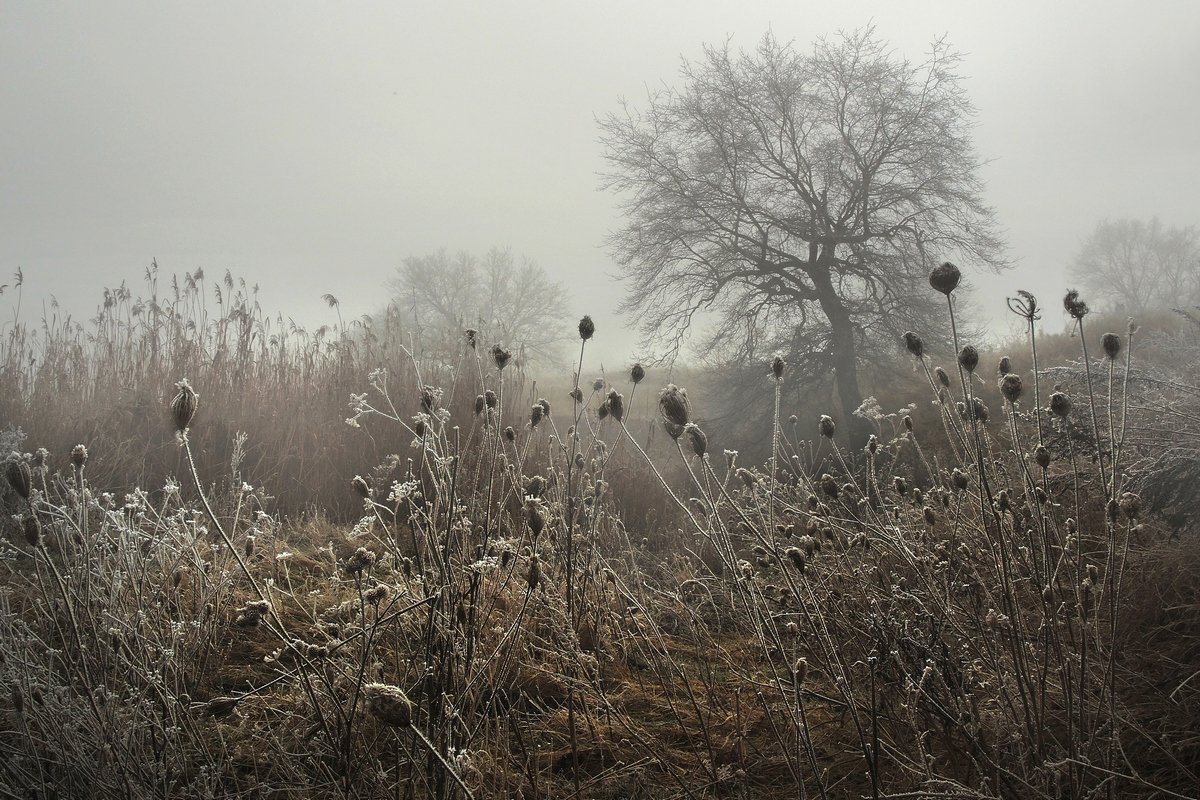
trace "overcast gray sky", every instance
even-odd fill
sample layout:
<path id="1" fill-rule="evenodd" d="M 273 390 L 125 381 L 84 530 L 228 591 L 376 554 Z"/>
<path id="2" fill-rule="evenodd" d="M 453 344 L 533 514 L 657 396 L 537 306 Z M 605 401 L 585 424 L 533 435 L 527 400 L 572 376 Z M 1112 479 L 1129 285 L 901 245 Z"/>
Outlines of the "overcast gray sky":
<path id="1" fill-rule="evenodd" d="M 983 174 L 1018 267 L 1001 278 L 977 278 L 982 305 L 999 319 L 1004 295 L 1022 286 L 1057 296 L 1067 284 L 1063 270 L 1084 235 L 1103 217 L 1158 215 L 1167 224 L 1200 224 L 1200 2 L 696 2 L 82 3 L 0 1 L 0 284 L 20 266 L 26 273 L 25 319 L 40 317 L 40 301 L 52 294 L 77 315 L 94 312 L 102 288 L 128 280 L 136 289 L 152 256 L 164 271 L 229 270 L 260 286 L 263 303 L 312 326 L 331 320 L 319 296 L 332 291 L 348 317 L 378 309 L 383 286 L 403 257 L 443 248 L 482 251 L 497 243 L 532 257 L 573 290 L 573 313 L 592 313 L 599 327 L 597 345 L 614 361 L 634 346 L 614 312 L 620 293 L 602 238 L 620 224 L 612 197 L 597 190 L 601 160 L 594 120 L 626 97 L 637 103 L 649 86 L 676 81 L 681 56 L 697 56 L 702 44 L 732 36 L 736 46 L 752 47 L 765 31 L 806 44 L 817 36 L 874 22 L 881 37 L 915 59 L 942 33 L 965 55 L 966 88 L 978 109 L 977 151 L 991 161 Z"/>

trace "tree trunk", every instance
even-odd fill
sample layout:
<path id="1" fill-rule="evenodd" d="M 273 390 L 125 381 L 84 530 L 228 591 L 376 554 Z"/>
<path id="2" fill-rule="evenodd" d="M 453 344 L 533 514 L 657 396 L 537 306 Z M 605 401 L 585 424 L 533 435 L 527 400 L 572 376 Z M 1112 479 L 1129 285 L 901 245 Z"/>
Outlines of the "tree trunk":
<path id="1" fill-rule="evenodd" d="M 828 264 L 829 252 L 822 249 L 818 263 L 808 271 L 818 296 L 818 302 L 830 325 L 832 352 L 837 390 L 841 406 L 841 428 L 845 431 L 850 454 L 857 455 L 866 444 L 871 431 L 870 423 L 854 414 L 863 402 L 857 371 L 857 346 L 850 314 L 832 284 L 832 276 Z"/>

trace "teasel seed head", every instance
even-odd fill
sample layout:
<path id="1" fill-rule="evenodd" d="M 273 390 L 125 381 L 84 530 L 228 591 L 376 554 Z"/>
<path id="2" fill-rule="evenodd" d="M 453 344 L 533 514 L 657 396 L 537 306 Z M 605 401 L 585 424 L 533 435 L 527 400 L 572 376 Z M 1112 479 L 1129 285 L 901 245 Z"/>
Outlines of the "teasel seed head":
<path id="1" fill-rule="evenodd" d="M 599 419 L 603 420 L 607 418 L 609 414 L 609 408 L 606 400 L 599 405 L 597 409 L 597 414 Z"/>
<path id="2" fill-rule="evenodd" d="M 639 363 L 635 363 L 631 369 L 630 374 L 631 381 L 636 385 L 640 383 L 645 377 L 646 373 L 644 367 Z"/>
<path id="3" fill-rule="evenodd" d="M 904 333 L 903 337 L 906 348 L 912 355 L 918 359 L 923 359 L 924 355 L 923 340 L 919 335 L 910 331 Z"/>
<path id="4" fill-rule="evenodd" d="M 530 499 L 525 503 L 525 515 L 528 526 L 534 538 L 538 537 L 545 527 L 546 521 L 541 509 L 540 505 L 536 500 Z"/>
<path id="5" fill-rule="evenodd" d="M 574 402 L 581 403 L 584 401 L 584 397 L 583 392 L 579 387 L 574 387 L 568 395 Z"/>
<path id="6" fill-rule="evenodd" d="M 1049 410 L 1056 416 L 1064 419 L 1070 415 L 1073 407 L 1073 403 L 1069 396 L 1059 390 L 1051 394 L 1049 404 Z"/>
<path id="7" fill-rule="evenodd" d="M 1111 360 L 1115 360 L 1119 354 L 1121 349 L 1121 339 L 1117 334 L 1109 332 L 1103 335 L 1101 341 L 1102 347 L 1106 356 Z"/>
<path id="8" fill-rule="evenodd" d="M 878 437 L 874 434 L 870 434 L 866 447 L 867 453 L 874 455 L 878 449 Z"/>
<path id="9" fill-rule="evenodd" d="M 778 381 L 782 379 L 786 365 L 784 359 L 780 356 L 776 354 L 771 363 L 771 373 L 774 379 Z"/>
<path id="10" fill-rule="evenodd" d="M 541 406 L 543 411 L 543 415 L 548 419 L 551 415 L 551 404 L 546 398 L 540 398 L 536 401 L 539 406 Z"/>
<path id="11" fill-rule="evenodd" d="M 906 431 L 912 432 L 914 427 L 914 423 L 911 415 L 906 414 L 903 418 L 902 422 Z"/>
<path id="12" fill-rule="evenodd" d="M 511 359 L 511 352 L 499 344 L 495 344 L 492 348 L 491 352 L 495 363 L 498 370 L 502 370 L 507 366 Z"/>
<path id="13" fill-rule="evenodd" d="M 933 527 L 936 523 L 936 516 L 934 510 L 929 506 L 924 506 L 923 513 L 925 521 L 928 526 Z"/>
<path id="14" fill-rule="evenodd" d="M 975 419 L 983 423 L 988 423 L 990 416 L 988 408 L 981 398 L 976 396 L 972 398 L 972 408 Z"/>
<path id="15" fill-rule="evenodd" d="M 1049 450 L 1043 445 L 1039 444 L 1034 451 L 1034 459 L 1038 466 L 1044 469 L 1049 467 L 1052 459 Z"/>
<path id="16" fill-rule="evenodd" d="M 475 329 L 467 328 L 464 332 L 468 346 L 472 349 L 477 349 L 477 339 L 478 333 Z"/>
<path id="17" fill-rule="evenodd" d="M 665 423 L 669 423 L 668 432 L 672 434 L 672 438 L 677 439 L 682 433 L 683 429 L 690 421 L 690 404 L 686 390 L 679 387 L 672 383 L 667 385 L 659 394 L 659 405 L 660 413 Z M 678 429 L 678 433 L 674 433 L 674 428 L 669 426 L 674 426 Z"/>
<path id="18" fill-rule="evenodd" d="M 961 367 L 969 373 L 973 373 L 978 365 L 979 359 L 979 355 L 977 349 L 969 344 L 963 347 L 958 356 L 958 362 Z"/>
<path id="19" fill-rule="evenodd" d="M 5 463 L 5 477 L 16 493 L 23 499 L 28 501 L 32 490 L 32 476 L 27 462 L 18 454 L 14 452 Z"/>
<path id="20" fill-rule="evenodd" d="M 607 397 L 606 404 L 610 414 L 619 422 L 623 420 L 624 415 L 623 396 L 614 389 L 610 391 Z"/>
<path id="21" fill-rule="evenodd" d="M 818 425 L 819 434 L 824 438 L 832 440 L 836 432 L 836 424 L 833 418 L 827 415 L 821 415 Z"/>
<path id="22" fill-rule="evenodd" d="M 906 495 L 908 491 L 907 481 L 902 476 L 897 476 L 894 478 L 893 485 L 896 493 L 902 496 Z"/>
<path id="23" fill-rule="evenodd" d="M 930 271 L 929 282 L 932 288 L 941 293 L 948 296 L 957 288 L 961 279 L 961 271 L 952 263 L 947 261 Z"/>
<path id="24" fill-rule="evenodd" d="M 70 459 L 73 465 L 78 469 L 82 469 L 85 465 L 89 456 L 88 450 L 84 444 L 78 444 L 73 447 L 70 455 Z"/>
<path id="25" fill-rule="evenodd" d="M 585 315 L 580 320 L 578 326 L 578 330 L 581 340 L 586 341 L 591 339 L 595 332 L 595 326 L 593 320 L 589 315 Z"/>
<path id="26" fill-rule="evenodd" d="M 1011 404 L 1016 404 L 1020 399 L 1023 389 L 1022 378 L 1018 375 L 1012 373 L 1008 373 L 1003 376 L 1000 381 L 1000 390 L 1005 399 Z"/>
<path id="27" fill-rule="evenodd" d="M 531 406 L 530 415 L 530 428 L 535 428 L 542 419 L 545 414 L 543 406 L 535 403 Z"/>
<path id="28" fill-rule="evenodd" d="M 368 711 L 380 722 L 391 727 L 407 728 L 412 724 L 415 708 L 402 689 L 393 685 L 378 683 L 368 683 L 363 688 L 363 694 Z"/>
<path id="29" fill-rule="evenodd" d="M 935 374 L 940 385 L 945 388 L 949 388 L 950 384 L 949 376 L 945 369 L 939 366 L 935 368 Z"/>
<path id="30" fill-rule="evenodd" d="M 176 430 L 182 433 L 188 429 L 197 409 L 198 403 L 198 395 L 185 378 L 176 383 L 177 393 L 171 404 L 173 418 Z"/>
<path id="31" fill-rule="evenodd" d="M 503 432 L 504 438 L 510 443 L 515 441 L 516 437 L 516 432 L 512 426 L 506 426 Z"/>
<path id="32" fill-rule="evenodd" d="M 474 412 L 476 416 L 482 415 L 486 408 L 486 398 L 481 394 L 476 396 L 474 407 Z"/>
<path id="33" fill-rule="evenodd" d="M 790 561 L 794 568 L 803 574 L 806 569 L 806 555 L 802 550 L 796 547 L 790 547 L 785 550 L 785 557 Z"/>
<path id="34" fill-rule="evenodd" d="M 967 489 L 969 484 L 968 476 L 964 473 L 959 468 L 955 467 L 951 474 L 951 482 L 954 489 L 958 491 L 963 491 Z"/>
<path id="35" fill-rule="evenodd" d="M 352 576 L 358 575 L 373 565 L 377 558 L 376 554 L 364 547 L 359 547 L 347 559 L 345 565 L 345 571 Z"/>
<path id="36" fill-rule="evenodd" d="M 832 475 L 826 473 L 821 476 L 820 483 L 823 492 L 830 498 L 835 499 L 840 495 L 840 488 Z"/>
<path id="37" fill-rule="evenodd" d="M 354 492 L 363 499 L 369 498 L 371 493 L 369 485 L 365 479 L 360 475 L 355 475 L 351 482 L 351 486 Z"/>
<path id="38" fill-rule="evenodd" d="M 1089 308 L 1086 302 L 1080 299 L 1080 295 L 1079 291 L 1075 289 L 1071 289 L 1065 294 L 1063 302 L 1064 308 L 1069 315 L 1076 320 L 1080 320 L 1089 313 Z"/>
<path id="39" fill-rule="evenodd" d="M 689 423 L 685 427 L 685 431 L 692 445 L 692 448 L 696 456 L 703 458 L 706 452 L 708 443 L 707 438 L 703 431 L 695 423 Z"/>

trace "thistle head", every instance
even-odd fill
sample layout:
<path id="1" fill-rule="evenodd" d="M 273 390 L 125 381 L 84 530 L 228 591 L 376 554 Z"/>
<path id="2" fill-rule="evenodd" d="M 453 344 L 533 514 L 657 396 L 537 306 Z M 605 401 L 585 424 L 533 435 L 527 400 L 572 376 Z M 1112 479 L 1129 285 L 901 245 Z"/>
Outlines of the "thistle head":
<path id="1" fill-rule="evenodd" d="M 1023 390 L 1022 378 L 1016 374 L 1010 373 L 1005 375 L 1001 378 L 999 386 L 1001 393 L 1010 404 L 1016 404 L 1019 400 Z"/>
<path id="2" fill-rule="evenodd" d="M 499 344 L 495 344 L 492 348 L 491 352 L 495 363 L 498 370 L 502 370 L 507 366 L 511 359 L 511 352 Z"/>
<path id="3" fill-rule="evenodd" d="M 771 373 L 775 381 L 778 381 L 782 379 L 786 364 L 782 356 L 776 355 L 771 362 Z"/>
<path id="4" fill-rule="evenodd" d="M 663 420 L 667 427 L 669 433 L 678 427 L 679 433 L 672 433 L 673 438 L 678 439 L 683 429 L 690 421 L 690 404 L 686 390 L 678 387 L 674 384 L 669 384 L 659 393 L 659 409 Z"/>
<path id="5" fill-rule="evenodd" d="M 961 367 L 969 373 L 973 373 L 978 365 L 979 359 L 979 355 L 977 349 L 969 344 L 963 347 L 958 356 L 958 362 Z"/>
<path id="6" fill-rule="evenodd" d="M 640 363 L 637 363 L 631 368 L 630 375 L 631 380 L 635 385 L 640 383 L 645 377 L 645 370 Z"/>
<path id="7" fill-rule="evenodd" d="M 619 422 L 623 420 L 624 413 L 623 396 L 614 389 L 609 392 L 605 403 L 610 414 Z"/>
<path id="8" fill-rule="evenodd" d="M 923 341 L 919 335 L 911 331 L 907 331 L 903 336 L 905 347 L 912 355 L 918 359 L 922 359 L 924 355 Z"/>
<path id="9" fill-rule="evenodd" d="M 703 431 L 694 423 L 688 423 L 684 429 L 691 443 L 694 453 L 699 457 L 703 458 L 707 449 L 707 438 Z"/>
<path id="10" fill-rule="evenodd" d="M 832 440 L 836 432 L 836 424 L 833 418 L 827 415 L 821 415 L 818 425 L 819 434 L 823 437 Z"/>
<path id="11" fill-rule="evenodd" d="M 1111 360 L 1115 360 L 1119 354 L 1121 349 L 1121 339 L 1117 334 L 1109 332 L 1103 335 L 1101 341 L 1103 350 L 1107 358 Z"/>
<path id="12" fill-rule="evenodd" d="M 531 407 L 530 414 L 530 428 L 535 428 L 542 419 L 545 413 L 543 407 L 539 404 L 534 403 Z"/>
<path id="13" fill-rule="evenodd" d="M 998 375 L 1002 377 L 1012 372 L 1011 364 L 1011 360 L 1008 356 L 1004 356 L 999 360 L 997 371 Z"/>
<path id="14" fill-rule="evenodd" d="M 1073 407 L 1073 403 L 1069 396 L 1063 392 L 1056 391 L 1050 395 L 1049 404 L 1049 410 L 1056 416 L 1064 419 L 1069 416 Z"/>
<path id="15" fill-rule="evenodd" d="M 949 388 L 950 384 L 949 376 L 945 369 L 939 366 L 935 368 L 935 374 L 940 385 L 945 388 Z"/>
<path id="16" fill-rule="evenodd" d="M 468 327 L 464 332 L 468 346 L 472 349 L 477 349 L 477 338 L 478 334 L 477 330 Z"/>
<path id="17" fill-rule="evenodd" d="M 77 444 L 72 449 L 70 456 L 71 463 L 78 469 L 82 469 L 85 465 L 88 459 L 89 455 L 88 451 L 85 445 L 81 444 Z"/>
<path id="18" fill-rule="evenodd" d="M 929 282 L 932 288 L 941 293 L 948 296 L 957 288 L 961 279 L 961 271 L 952 263 L 947 261 L 930 271 Z"/>
<path id="19" fill-rule="evenodd" d="M 176 383 L 177 393 L 172 402 L 171 408 L 176 431 L 183 432 L 187 430 L 196 412 L 198 403 L 198 395 L 185 378 Z"/>
<path id="20" fill-rule="evenodd" d="M 369 683 L 362 687 L 367 711 L 383 724 L 393 727 L 407 728 L 412 724 L 415 708 L 402 689 L 397 686 L 379 683 Z"/>
<path id="21" fill-rule="evenodd" d="M 1069 315 L 1076 320 L 1080 320 L 1089 313 L 1089 307 L 1080 297 L 1079 291 L 1075 289 L 1070 289 L 1064 297 L 1063 304 L 1064 308 Z"/>
<path id="22" fill-rule="evenodd" d="M 589 315 L 585 315 L 580 320 L 578 326 L 578 330 L 581 340 L 586 341 L 591 339 L 595 332 L 595 326 L 593 320 Z"/>

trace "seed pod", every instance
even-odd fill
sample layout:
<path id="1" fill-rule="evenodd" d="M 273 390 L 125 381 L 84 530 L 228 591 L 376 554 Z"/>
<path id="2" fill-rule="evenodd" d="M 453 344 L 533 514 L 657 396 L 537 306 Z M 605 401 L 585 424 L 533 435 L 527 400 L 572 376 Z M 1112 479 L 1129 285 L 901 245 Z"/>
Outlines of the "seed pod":
<path id="1" fill-rule="evenodd" d="M 785 362 L 781 356 L 776 355 L 772 361 L 771 366 L 771 372 L 773 377 L 776 381 L 781 380 L 786 366 Z"/>
<path id="2" fill-rule="evenodd" d="M 822 415 L 819 420 L 818 427 L 819 432 L 822 437 L 832 440 L 836 432 L 836 424 L 832 417 L 826 415 Z"/>
<path id="3" fill-rule="evenodd" d="M 951 477 L 951 483 L 955 490 L 960 491 L 966 490 L 969 484 L 969 480 L 966 474 L 956 467 L 952 472 Z"/>
<path id="4" fill-rule="evenodd" d="M 867 453 L 874 455 L 878 449 L 878 437 L 874 434 L 870 434 L 866 447 Z"/>
<path id="5" fill-rule="evenodd" d="M 908 491 L 908 486 L 906 480 L 900 476 L 896 476 L 893 482 L 893 486 L 896 493 L 902 496 L 906 495 Z"/>
<path id="6" fill-rule="evenodd" d="M 609 415 L 609 408 L 606 399 L 606 401 L 600 404 L 597 409 L 597 414 L 599 419 L 602 420 L 606 419 Z"/>
<path id="7" fill-rule="evenodd" d="M 915 358 L 922 359 L 924 355 L 923 345 L 923 341 L 919 335 L 911 331 L 903 333 L 903 337 L 906 348 Z"/>
<path id="8" fill-rule="evenodd" d="M 1001 377 L 1012 372 L 1011 365 L 1011 359 L 1007 356 L 1005 356 L 1000 359 L 997 372 Z"/>
<path id="9" fill-rule="evenodd" d="M 972 405 L 975 419 L 983 423 L 988 423 L 990 415 L 989 411 L 985 403 L 978 397 L 974 397 Z"/>
<path id="10" fill-rule="evenodd" d="M 823 491 L 828 497 L 835 499 L 840 495 L 840 488 L 834 478 L 829 473 L 824 473 L 820 480 L 820 484 Z"/>
<path id="11" fill-rule="evenodd" d="M 1048 449 L 1043 445 L 1038 445 L 1035 449 L 1034 454 L 1034 458 L 1039 467 L 1044 469 L 1048 467 L 1051 462 L 1051 455 Z"/>
<path id="12" fill-rule="evenodd" d="M 89 455 L 86 446 L 82 444 L 77 444 L 72 449 L 70 459 L 73 465 L 78 469 L 82 469 L 86 464 Z"/>
<path id="13" fill-rule="evenodd" d="M 495 363 L 498 370 L 502 370 L 507 366 L 511 359 L 511 352 L 506 349 L 499 344 L 495 344 L 492 348 L 491 352 Z"/>
<path id="14" fill-rule="evenodd" d="M 929 277 L 929 282 L 932 288 L 941 293 L 948 296 L 957 288 L 961 279 L 961 271 L 948 260 L 932 270 Z"/>
<path id="15" fill-rule="evenodd" d="M 624 413 L 623 396 L 614 389 L 609 392 L 606 402 L 609 413 L 619 422 L 623 419 Z"/>
<path id="16" fill-rule="evenodd" d="M 383 724 L 394 727 L 406 728 L 411 725 L 414 713 L 414 706 L 402 689 L 396 686 L 379 683 L 371 683 L 363 686 L 363 693 L 368 711 Z"/>
<path id="17" fill-rule="evenodd" d="M 1064 419 L 1070 415 L 1073 405 L 1069 396 L 1060 391 L 1056 391 L 1051 395 L 1050 400 L 1049 411 L 1056 416 Z"/>
<path id="18" fill-rule="evenodd" d="M 496 393 L 492 390 L 486 390 L 484 394 L 485 403 L 488 409 L 495 409 L 498 405 L 498 399 Z"/>
<path id="19" fill-rule="evenodd" d="M 426 385 L 421 388 L 420 395 L 420 406 L 423 413 L 431 414 L 437 404 L 437 392 L 434 387 Z"/>
<path id="20" fill-rule="evenodd" d="M 1101 343 L 1106 356 L 1111 360 L 1115 360 L 1119 354 L 1121 349 L 1121 341 L 1118 335 L 1114 333 L 1106 333 L 1102 336 Z"/>
<path id="21" fill-rule="evenodd" d="M 660 413 L 664 421 L 679 428 L 679 434 L 673 434 L 672 438 L 677 439 L 683 428 L 690 420 L 690 404 L 686 390 L 678 387 L 674 384 L 668 384 L 659 394 L 659 405 Z M 672 433 L 672 428 L 668 427 L 668 432 Z"/>
<path id="22" fill-rule="evenodd" d="M 691 442 L 694 453 L 699 457 L 703 458 L 707 449 L 707 437 L 699 427 L 693 423 L 690 423 L 684 428 Z"/>
<path id="23" fill-rule="evenodd" d="M 541 533 L 545 526 L 546 521 L 539 505 L 536 500 L 530 500 L 526 503 L 525 510 L 525 514 L 528 527 L 535 538 Z"/>
<path id="24" fill-rule="evenodd" d="M 595 326 L 593 320 L 589 315 L 585 315 L 580 320 L 578 326 L 578 331 L 581 339 L 584 341 L 590 340 L 593 336 L 595 331 Z"/>
<path id="25" fill-rule="evenodd" d="M 790 547 L 785 550 L 785 556 L 792 564 L 795 569 L 804 574 L 806 567 L 806 555 L 802 550 L 796 547 Z"/>
<path id="26" fill-rule="evenodd" d="M 969 373 L 973 373 L 977 366 L 979 361 L 979 355 L 977 349 L 969 344 L 963 347 L 958 356 L 958 362 L 961 367 Z"/>
<path id="27" fill-rule="evenodd" d="M 645 377 L 645 370 L 641 364 L 637 362 L 631 369 L 630 376 L 632 381 L 635 385 L 640 383 Z"/>
<path id="28" fill-rule="evenodd" d="M 540 398 L 537 400 L 537 404 L 542 407 L 544 417 L 549 418 L 551 415 L 551 406 L 549 401 L 544 398 Z"/>
<path id="29" fill-rule="evenodd" d="M 32 477 L 28 464 L 20 457 L 15 452 L 5 464 L 5 477 L 16 493 L 23 499 L 28 501 L 32 488 Z"/>
<path id="30" fill-rule="evenodd" d="M 516 437 L 516 433 L 514 429 L 510 426 L 506 426 L 503 432 L 504 437 L 507 441 L 511 443 L 515 441 Z"/>
<path id="31" fill-rule="evenodd" d="M 1020 376 L 1012 373 L 1008 373 L 1003 376 L 1000 382 L 1000 387 L 1001 393 L 1008 402 L 1015 405 L 1020 399 L 1023 389 L 1022 380 Z"/>
<path id="32" fill-rule="evenodd" d="M 949 388 L 950 384 L 949 374 L 941 367 L 939 366 L 935 368 L 935 374 L 941 387 Z"/>
<path id="33" fill-rule="evenodd" d="M 197 409 L 198 403 L 198 396 L 186 379 L 176 382 L 177 394 L 171 404 L 174 423 L 177 431 L 183 432 L 188 429 Z"/>
<path id="34" fill-rule="evenodd" d="M 477 345 L 477 337 L 478 333 L 475 329 L 468 328 L 464 332 L 468 346 L 472 349 L 476 349 Z"/>
<path id="35" fill-rule="evenodd" d="M 474 406 L 474 411 L 476 416 L 482 415 L 486 408 L 486 398 L 482 395 L 477 395 Z"/>
<path id="36" fill-rule="evenodd" d="M 902 420 L 904 426 L 907 431 L 912 432 L 914 425 L 912 417 L 909 415 L 905 415 Z"/>
<path id="37" fill-rule="evenodd" d="M 1071 317 L 1077 320 L 1081 320 L 1090 310 L 1087 304 L 1079 298 L 1079 290 L 1071 289 L 1065 294 L 1063 302 L 1064 308 Z"/>
<path id="38" fill-rule="evenodd" d="M 584 399 L 583 393 L 581 389 L 576 387 L 571 390 L 568 395 L 574 402 L 578 403 L 582 403 Z"/>
<path id="39" fill-rule="evenodd" d="M 370 487 L 364 478 L 359 475 L 355 475 L 351 482 L 351 486 L 354 492 L 362 498 L 365 499 L 370 496 Z"/>
<path id="40" fill-rule="evenodd" d="M 539 404 L 535 404 L 531 406 L 530 417 L 530 425 L 531 429 L 536 427 L 543 417 L 545 412 L 543 407 Z"/>

